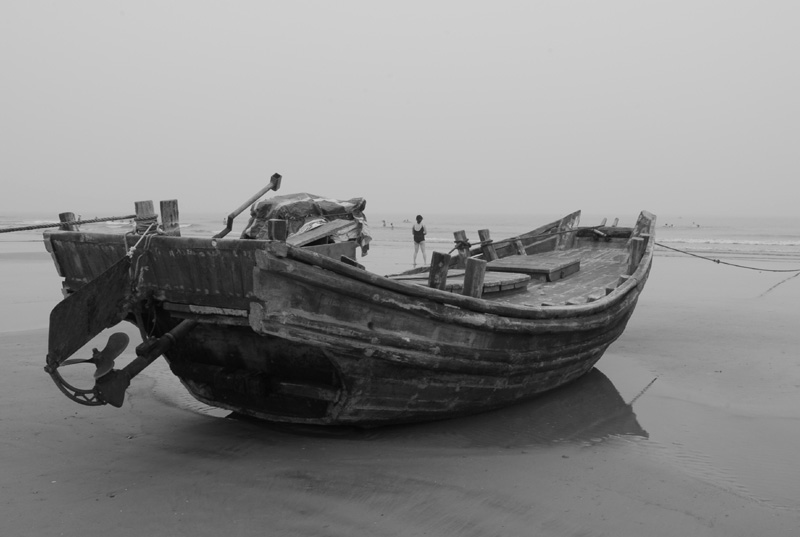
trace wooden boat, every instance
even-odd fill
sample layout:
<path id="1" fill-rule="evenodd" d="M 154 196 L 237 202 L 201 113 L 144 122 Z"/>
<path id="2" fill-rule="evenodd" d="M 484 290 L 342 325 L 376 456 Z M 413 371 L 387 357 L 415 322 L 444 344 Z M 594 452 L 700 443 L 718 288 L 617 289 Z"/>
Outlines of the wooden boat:
<path id="1" fill-rule="evenodd" d="M 47 370 L 65 395 L 82 404 L 120 406 L 132 378 L 162 354 L 183 384 L 199 401 L 254 417 L 281 422 L 368 426 L 449 418 L 502 407 L 569 383 L 587 373 L 622 333 L 648 277 L 653 255 L 655 216 L 642 211 L 634 227 L 601 226 L 578 227 L 580 211 L 516 237 L 496 242 L 483 230 L 479 246 L 471 246 L 463 233 L 456 233 L 457 255 L 434 253 L 432 266 L 389 277 L 371 273 L 355 262 L 355 241 L 330 242 L 319 229 L 286 237 L 286 221 L 270 220 L 268 238 L 184 237 L 166 232 L 122 235 L 61 230 L 45 233 L 45 242 L 64 281 L 65 299 L 52 310 Z M 113 369 L 113 361 L 125 347 L 120 336 L 86 361 L 69 357 L 102 331 L 124 320 L 137 324 L 144 342 L 135 349 L 137 357 L 122 369 Z M 64 380 L 58 368 L 81 360 L 97 364 L 95 386 L 79 389 Z M 162 205 L 162 230 L 174 229 L 174 211 Z M 326 228 L 342 227 L 334 219 Z"/>

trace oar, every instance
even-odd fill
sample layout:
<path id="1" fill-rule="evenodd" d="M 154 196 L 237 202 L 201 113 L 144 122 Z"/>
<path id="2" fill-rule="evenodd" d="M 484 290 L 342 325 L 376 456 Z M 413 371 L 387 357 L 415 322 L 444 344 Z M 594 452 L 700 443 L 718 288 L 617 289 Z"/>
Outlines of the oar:
<path id="1" fill-rule="evenodd" d="M 227 235 L 232 229 L 233 220 L 247 208 L 255 202 L 267 192 L 273 190 L 277 191 L 280 187 L 282 176 L 276 172 L 271 178 L 270 183 L 250 198 L 234 211 L 227 216 L 225 229 L 224 229 L 211 238 L 221 238 Z"/>

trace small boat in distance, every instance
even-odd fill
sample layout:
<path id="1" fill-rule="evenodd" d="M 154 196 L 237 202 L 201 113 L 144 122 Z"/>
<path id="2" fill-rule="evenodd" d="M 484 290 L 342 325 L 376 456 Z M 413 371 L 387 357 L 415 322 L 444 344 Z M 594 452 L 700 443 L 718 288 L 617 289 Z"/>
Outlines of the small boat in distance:
<path id="1" fill-rule="evenodd" d="M 45 232 L 45 243 L 63 280 L 65 298 L 51 313 L 46 370 L 66 396 L 82 404 L 121 406 L 132 379 L 162 354 L 191 395 L 204 403 L 270 421 L 308 424 L 370 426 L 451 418 L 506 406 L 569 383 L 587 373 L 622 333 L 647 280 L 653 257 L 656 216 L 642 211 L 634 227 L 605 226 L 579 227 L 580 211 L 512 238 L 492 240 L 489 230 L 481 230 L 478 244 L 471 244 L 463 232 L 456 233 L 452 254 L 433 252 L 431 265 L 388 277 L 368 272 L 356 260 L 356 247 L 369 248 L 369 235 L 362 198 L 342 202 L 308 194 L 274 197 L 252 206 L 250 223 L 240 238 L 226 238 L 233 218 L 270 189 L 278 190 L 281 177 L 276 174 L 269 186 L 229 216 L 226 229 L 212 237 L 180 237 L 176 201 L 162 202 L 160 224 L 151 203 L 137 202 L 137 233 L 119 234 L 62 230 Z M 123 352 L 128 339 L 114 333 L 105 348 L 86 360 L 69 358 L 94 337 L 122 321 L 134 322 L 143 337 L 135 358 L 122 369 L 114 369 L 114 359 Z M 77 388 L 66 381 L 58 369 L 80 361 L 96 364 L 94 387 Z"/>

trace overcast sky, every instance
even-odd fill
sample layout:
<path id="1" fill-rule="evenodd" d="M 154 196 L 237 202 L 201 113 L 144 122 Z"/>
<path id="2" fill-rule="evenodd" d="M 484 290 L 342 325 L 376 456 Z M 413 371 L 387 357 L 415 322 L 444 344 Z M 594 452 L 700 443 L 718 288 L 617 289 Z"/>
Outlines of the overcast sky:
<path id="1" fill-rule="evenodd" d="M 68 1 L 3 0 L 0 4 L 0 171 L 3 183 L 0 213 L 34 210 L 104 215 L 131 213 L 135 200 L 179 198 L 181 211 L 229 213 L 264 185 L 275 171 L 284 175 L 281 193 L 301 191 L 341 198 L 366 197 L 369 214 L 467 212 L 550 213 L 574 210 L 624 216 L 646 209 L 658 214 L 797 214 L 800 164 L 800 7 L 799 1 L 525 1 L 279 2 L 257 1 Z"/>

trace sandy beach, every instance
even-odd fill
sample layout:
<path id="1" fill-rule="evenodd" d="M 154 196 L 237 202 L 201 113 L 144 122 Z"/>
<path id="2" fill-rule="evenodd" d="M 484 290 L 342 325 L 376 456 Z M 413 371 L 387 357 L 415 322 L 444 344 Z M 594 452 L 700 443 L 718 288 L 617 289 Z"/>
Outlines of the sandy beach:
<path id="1" fill-rule="evenodd" d="M 787 274 L 747 271 L 684 257 L 656 256 L 651 277 L 625 333 L 606 353 L 595 372 L 583 382 L 508 409 L 445 422 L 366 431 L 285 427 L 221 417 L 190 401 L 162 363 L 157 363 L 134 380 L 122 408 L 81 406 L 66 399 L 43 371 L 49 310 L 60 298 L 60 281 L 46 253 L 17 253 L 0 258 L 2 309 L 0 347 L 3 358 L 0 461 L 2 465 L 0 535 L 136 536 L 143 535 L 474 536 L 791 536 L 800 528 L 800 466 L 794 461 L 800 444 L 800 371 L 796 305 L 800 302 L 800 279 Z M 785 269 L 789 265 L 757 260 L 745 264 Z"/>

